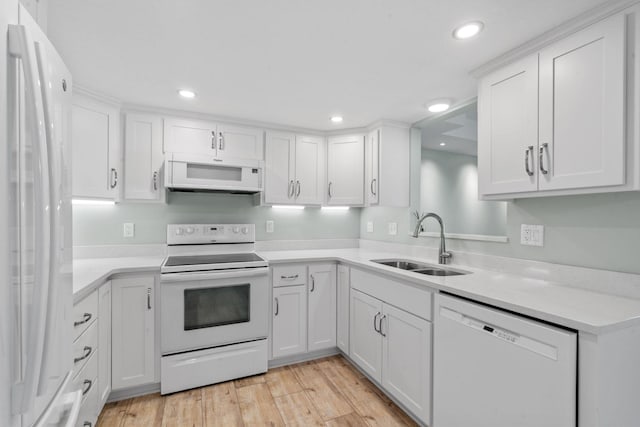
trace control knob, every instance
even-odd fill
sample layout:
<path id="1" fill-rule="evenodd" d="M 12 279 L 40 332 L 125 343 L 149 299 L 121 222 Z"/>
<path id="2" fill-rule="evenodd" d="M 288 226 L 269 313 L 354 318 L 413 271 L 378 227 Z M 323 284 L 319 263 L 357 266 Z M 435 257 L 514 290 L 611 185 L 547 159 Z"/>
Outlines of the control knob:
<path id="1" fill-rule="evenodd" d="M 189 234 L 193 234 L 194 232 L 194 228 L 192 227 L 187 227 L 186 229 L 186 233 Z"/>
<path id="2" fill-rule="evenodd" d="M 178 228 L 175 230 L 175 234 L 179 236 L 184 234 L 184 232 L 183 228 Z"/>
<path id="3" fill-rule="evenodd" d="M 244 234 L 248 234 L 249 230 L 248 227 L 243 227 L 242 229 L 242 233 Z"/>

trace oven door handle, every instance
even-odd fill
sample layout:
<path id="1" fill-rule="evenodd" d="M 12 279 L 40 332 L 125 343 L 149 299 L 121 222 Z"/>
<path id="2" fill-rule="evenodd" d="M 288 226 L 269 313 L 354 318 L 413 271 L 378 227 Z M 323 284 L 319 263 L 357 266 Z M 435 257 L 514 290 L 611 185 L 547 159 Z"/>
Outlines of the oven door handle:
<path id="1" fill-rule="evenodd" d="M 234 278 L 254 277 L 268 274 L 270 268 L 266 267 L 259 267 L 257 268 L 245 269 L 233 271 L 201 272 L 168 273 L 161 274 L 161 282 L 180 282 L 195 281 Z"/>

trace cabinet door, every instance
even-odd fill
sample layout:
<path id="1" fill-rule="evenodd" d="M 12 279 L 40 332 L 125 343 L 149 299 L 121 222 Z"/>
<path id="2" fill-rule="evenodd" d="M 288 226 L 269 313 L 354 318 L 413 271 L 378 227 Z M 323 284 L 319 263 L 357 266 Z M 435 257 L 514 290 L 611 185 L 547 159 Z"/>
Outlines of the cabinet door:
<path id="1" fill-rule="evenodd" d="M 291 133 L 271 132 L 266 132 L 265 160 L 265 203 L 272 204 L 290 204 L 294 203 L 295 167 L 295 135 Z"/>
<path id="2" fill-rule="evenodd" d="M 503 194 L 533 191 L 537 191 L 537 151 L 538 141 L 537 137 L 538 109 L 538 55 L 533 55 L 489 75 L 480 81 L 478 100 L 478 167 L 480 195 Z"/>
<path id="3" fill-rule="evenodd" d="M 327 150 L 328 154 L 327 163 L 327 204 L 332 205 L 363 205 L 364 201 L 364 137 L 361 135 L 329 138 Z"/>
<path id="4" fill-rule="evenodd" d="M 307 352 L 307 309 L 306 286 L 302 285 L 295 286 L 274 288 L 273 293 L 274 298 L 272 332 L 272 353 L 274 359 L 280 357 Z"/>
<path id="5" fill-rule="evenodd" d="M 164 152 L 171 152 L 212 155 L 217 156 L 218 140 L 217 129 L 217 125 L 214 123 L 202 121 L 168 118 L 164 120 Z"/>
<path id="6" fill-rule="evenodd" d="M 381 381 L 382 357 L 382 335 L 377 331 L 378 325 L 378 320 L 382 314 L 382 302 L 357 290 L 351 289 L 350 320 L 350 357 L 356 364 L 374 379 L 379 382 Z"/>
<path id="7" fill-rule="evenodd" d="M 76 95 L 73 100 L 72 115 L 72 169 L 72 193 L 74 197 L 108 199 L 115 200 L 118 194 L 119 184 L 119 135 L 119 112 L 117 108 L 85 97 Z"/>
<path id="8" fill-rule="evenodd" d="M 626 16 L 621 14 L 596 24 L 552 45 L 540 53 L 540 136 L 539 143 L 541 156 L 539 190 L 565 189 L 620 185 L 625 183 L 625 22 Z"/>
<path id="9" fill-rule="evenodd" d="M 350 278 L 350 268 L 345 265 L 338 265 L 337 270 L 337 347 L 346 354 L 349 354 L 349 330 Z"/>
<path id="10" fill-rule="evenodd" d="M 155 369 L 154 311 L 155 307 L 154 300 L 155 278 L 146 276 L 112 280 L 112 389 L 114 390 L 152 383 L 154 379 Z"/>
<path id="11" fill-rule="evenodd" d="M 98 355 L 98 414 L 101 409 L 104 405 L 111 391 L 111 375 L 112 327 L 112 293 L 111 282 L 108 282 L 99 288 L 98 295 Z"/>
<path id="12" fill-rule="evenodd" d="M 384 303 L 381 325 L 381 332 L 383 336 L 382 367 L 382 384 L 385 389 L 422 420 L 426 424 L 430 424 L 431 412 L 431 334 L 431 323 Z"/>
<path id="13" fill-rule="evenodd" d="M 124 200 L 154 200 L 159 201 L 164 200 L 163 181 L 161 174 L 163 164 L 162 137 L 162 121 L 161 117 L 145 114 L 126 114 L 125 123 L 124 164 Z"/>
<path id="14" fill-rule="evenodd" d="M 308 282 L 309 293 L 308 306 L 308 351 L 320 350 L 321 349 L 336 347 L 336 264 L 322 264 L 320 265 L 310 265 L 308 269 L 309 273 Z"/>
<path id="15" fill-rule="evenodd" d="M 302 136 L 296 136 L 295 145 L 295 196 L 297 204 L 312 205 L 318 205 L 322 204 L 323 198 L 323 159 L 324 139 L 320 137 Z"/>
<path id="16" fill-rule="evenodd" d="M 379 157 L 380 131 L 377 129 L 368 134 L 367 137 L 365 149 L 365 172 L 366 178 L 365 183 L 366 205 L 375 205 L 379 204 Z M 397 171 L 403 173 L 408 171 Z"/>
<path id="17" fill-rule="evenodd" d="M 264 130 L 256 128 L 222 124 L 217 127 L 218 135 L 218 157 L 226 159 L 239 159 L 260 160 L 264 160 Z"/>

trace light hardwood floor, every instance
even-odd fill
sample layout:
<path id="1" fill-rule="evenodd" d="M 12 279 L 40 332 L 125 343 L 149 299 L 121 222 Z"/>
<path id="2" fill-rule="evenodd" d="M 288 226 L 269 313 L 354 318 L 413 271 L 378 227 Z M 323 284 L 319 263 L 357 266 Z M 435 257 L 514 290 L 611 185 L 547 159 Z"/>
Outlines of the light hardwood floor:
<path id="1" fill-rule="evenodd" d="M 412 426 L 417 425 L 347 361 L 341 355 L 270 370 L 265 374 L 164 396 L 154 394 L 125 400 L 106 405 L 98 421 L 98 427 L 151 426 L 207 427 L 220 426 Z"/>

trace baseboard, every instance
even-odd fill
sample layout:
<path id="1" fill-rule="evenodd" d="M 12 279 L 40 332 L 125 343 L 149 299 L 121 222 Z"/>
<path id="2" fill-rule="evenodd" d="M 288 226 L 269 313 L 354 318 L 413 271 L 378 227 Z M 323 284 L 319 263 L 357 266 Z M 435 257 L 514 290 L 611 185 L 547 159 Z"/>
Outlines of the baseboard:
<path id="1" fill-rule="evenodd" d="M 149 394 L 156 393 L 160 393 L 160 383 L 153 383 L 149 384 L 112 391 L 107 399 L 106 403 L 114 402 L 130 398 L 137 397 Z"/>
<path id="2" fill-rule="evenodd" d="M 336 355 L 341 353 L 337 347 L 333 347 L 328 349 L 318 350 L 313 352 L 303 353 L 296 355 L 289 356 L 270 360 L 268 364 L 269 368 L 274 368 L 294 364 L 313 360 L 321 358 Z"/>

